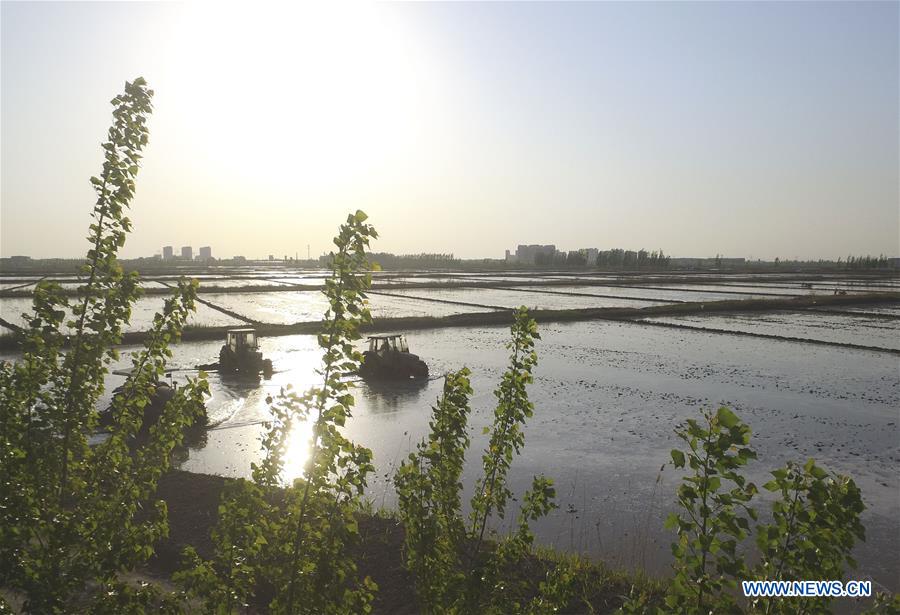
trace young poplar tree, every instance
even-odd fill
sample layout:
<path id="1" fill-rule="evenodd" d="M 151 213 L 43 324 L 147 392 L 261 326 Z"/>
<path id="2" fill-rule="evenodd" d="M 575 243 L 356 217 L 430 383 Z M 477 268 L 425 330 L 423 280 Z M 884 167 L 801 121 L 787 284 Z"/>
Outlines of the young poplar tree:
<path id="1" fill-rule="evenodd" d="M 133 356 L 133 370 L 113 404 L 113 421 L 108 439 L 97 445 L 88 443 L 98 424 L 98 403 L 110 362 L 118 357 L 116 348 L 140 291 L 136 273 L 125 274 L 116 257 L 132 226 L 125 213 L 133 197 L 141 153 L 148 140 L 147 122 L 153 93 L 139 77 L 113 100 L 113 122 L 103 146 L 104 160 L 101 176 L 90 178 L 97 195 L 88 239 L 91 245 L 82 274 L 86 280 L 71 306 L 58 284 L 39 283 L 21 343 L 22 359 L 0 366 L 0 585 L 22 594 L 26 612 L 43 613 L 106 611 L 147 600 L 146 593 L 120 583 L 120 572 L 131 570 L 152 555 L 154 542 L 167 533 L 165 505 L 153 498 L 158 478 L 168 465 L 170 452 L 181 440 L 184 428 L 202 411 L 202 397 L 206 387 L 202 377 L 178 388 L 144 442 L 135 443 L 144 414 L 170 353 L 168 345 L 176 340 L 195 303 L 196 283 L 183 282 L 155 318 L 145 347 Z"/>
<path id="2" fill-rule="evenodd" d="M 537 587 L 521 575 L 522 564 L 531 553 L 533 535 L 528 524 L 551 511 L 555 494 L 551 479 L 534 476 L 532 488 L 523 495 L 515 532 L 503 538 L 488 528 L 491 517 L 503 518 L 512 493 L 506 485 L 510 464 L 524 445 L 524 421 L 533 415 L 533 404 L 529 401 L 526 388 L 533 380 L 532 371 L 537 361 L 534 340 L 539 338 L 535 321 L 529 317 L 526 307 L 517 310 L 509 344 L 510 364 L 494 394 L 497 400 L 493 424 L 484 430 L 491 435 L 482 456 L 483 474 L 477 481 L 468 522 L 461 512 L 461 474 L 470 442 L 466 432 L 471 392 L 467 368 L 446 376 L 442 395 L 433 409 L 430 434 L 403 463 L 394 478 L 399 498 L 399 513 L 405 532 L 406 566 L 415 577 L 420 609 L 426 613 L 488 613 L 555 612 L 568 601 L 571 572 L 561 564 Z"/>
<path id="3" fill-rule="evenodd" d="M 378 235 L 373 227 L 365 223 L 367 216 L 361 211 L 349 215 L 334 241 L 338 250 L 331 255 L 332 277 L 326 281 L 324 292 L 330 304 L 318 342 L 323 351 L 322 385 L 300 395 L 287 386 L 269 405 L 273 417 L 263 441 L 264 458 L 252 467 L 252 481 L 235 480 L 223 496 L 218 523 L 213 531 L 214 557 L 206 562 L 191 547 L 185 551 L 191 567 L 177 576 L 189 595 L 203 604 L 207 613 L 229 613 L 261 598 L 261 588 L 266 588 L 271 613 L 350 614 L 369 612 L 375 584 L 369 579 L 357 580 L 355 563 L 347 550 L 358 541 L 356 516 L 368 474 L 373 471 L 370 451 L 349 441 L 339 430 L 350 416 L 354 400 L 347 379 L 356 375 L 362 358 L 352 343 L 360 338 L 359 326 L 371 320 L 364 295 L 371 282 L 366 247 Z M 291 430 L 303 423 L 311 423 L 312 435 L 302 476 L 287 487 L 283 486 L 284 452 Z"/>
<path id="4" fill-rule="evenodd" d="M 704 412 L 702 423 L 690 418 L 676 429 L 675 434 L 689 446 L 686 454 L 677 449 L 671 451 L 674 467 L 679 468 L 689 467 L 692 473 L 685 477 L 677 492 L 680 513 L 670 513 L 665 527 L 676 530 L 679 540 L 672 545 L 675 575 L 665 605 L 676 613 L 706 613 L 712 610 L 735 611 L 736 607 L 729 592 L 737 586 L 737 577 L 747 574 L 747 568 L 737 546 L 749 533 L 749 519 L 756 520 L 756 512 L 748 506 L 757 489 L 740 474 L 739 469 L 757 455 L 749 446 L 750 428 L 728 409 L 723 407 L 714 414 Z"/>

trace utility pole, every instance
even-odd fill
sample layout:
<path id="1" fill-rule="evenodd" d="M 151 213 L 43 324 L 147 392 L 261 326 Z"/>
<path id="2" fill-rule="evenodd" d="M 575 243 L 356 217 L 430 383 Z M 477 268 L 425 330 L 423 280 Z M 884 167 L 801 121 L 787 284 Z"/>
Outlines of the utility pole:
<path id="1" fill-rule="evenodd" d="M 310 260 L 310 244 L 308 244 L 307 249 L 308 254 L 307 259 L 308 260 Z"/>

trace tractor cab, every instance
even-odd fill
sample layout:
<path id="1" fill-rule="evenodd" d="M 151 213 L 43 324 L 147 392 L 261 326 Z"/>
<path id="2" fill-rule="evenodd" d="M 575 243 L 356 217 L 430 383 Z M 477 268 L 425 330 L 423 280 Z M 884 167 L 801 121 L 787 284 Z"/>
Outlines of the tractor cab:
<path id="1" fill-rule="evenodd" d="M 254 374 L 261 372 L 268 378 L 272 373 L 272 361 L 264 358 L 258 348 L 258 338 L 255 329 L 251 328 L 227 329 L 225 343 L 220 350 L 219 363 L 218 367 L 221 372 L 238 372 Z"/>
<path id="2" fill-rule="evenodd" d="M 408 353 L 409 348 L 404 335 L 387 335 L 385 336 L 372 336 L 368 338 L 369 344 L 369 352 L 382 353 L 389 351 Z"/>
<path id="3" fill-rule="evenodd" d="M 226 334 L 226 344 L 231 351 L 235 354 L 249 350 L 256 350 L 258 347 L 256 333 L 255 329 L 249 328 L 229 329 Z"/>

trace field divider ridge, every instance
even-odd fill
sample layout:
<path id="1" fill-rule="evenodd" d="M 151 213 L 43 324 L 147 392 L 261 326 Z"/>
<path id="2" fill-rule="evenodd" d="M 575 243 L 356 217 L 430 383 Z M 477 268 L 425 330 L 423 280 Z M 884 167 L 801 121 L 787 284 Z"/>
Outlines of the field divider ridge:
<path id="1" fill-rule="evenodd" d="M 618 295 L 613 295 L 589 293 L 584 293 L 568 291 L 558 291 L 510 287 L 503 290 L 519 292 L 538 293 L 555 295 L 600 298 L 653 302 L 660 303 L 673 304 L 688 303 L 688 301 L 671 299 L 660 299 L 640 297 L 630 297 Z"/>
<path id="2" fill-rule="evenodd" d="M 248 324 L 256 326 L 261 326 L 267 324 L 250 318 L 201 298 L 198 293 L 196 297 L 196 301 L 224 314 Z M 157 282 L 171 289 L 175 288 L 168 283 L 157 280 Z"/>
<path id="3" fill-rule="evenodd" d="M 439 303 L 472 307 L 503 311 L 512 309 L 513 308 L 479 304 L 435 298 L 398 294 L 400 293 L 391 293 L 378 290 L 377 291 L 369 290 L 366 294 L 375 295 L 379 295 L 397 298 L 427 301 Z"/>
<path id="4" fill-rule="evenodd" d="M 627 319 L 623 322 L 628 322 L 639 325 L 680 329 L 707 333 L 733 335 L 798 343 L 804 343 L 871 351 L 883 352 L 900 355 L 900 349 L 864 345 L 847 342 L 838 342 L 813 338 L 804 338 L 761 333 L 737 330 L 722 329 L 662 322 L 639 319 Z"/>
<path id="5" fill-rule="evenodd" d="M 642 318 L 658 316 L 677 316 L 710 313 L 724 313 L 790 311 L 801 311 L 807 308 L 846 305 L 864 305 L 884 303 L 900 304 L 900 292 L 872 293 L 866 295 L 806 296 L 779 299 L 773 298 L 677 303 L 636 308 L 626 307 L 566 309 L 562 310 L 531 310 L 531 316 L 539 323 L 555 323 L 600 320 L 633 322 Z M 493 311 L 456 314 L 441 317 L 423 316 L 379 318 L 360 329 L 365 332 L 408 331 L 443 328 L 494 326 L 509 326 L 513 321 L 514 310 L 510 308 L 480 306 Z M 209 306 L 254 325 L 259 336 L 272 336 L 321 333 L 322 321 L 309 321 L 283 325 L 261 323 L 234 313 L 219 306 Z M 182 341 L 221 339 L 230 326 L 188 326 L 183 330 Z M 122 344 L 136 344 L 144 341 L 148 332 L 134 331 L 123 334 Z M 19 335 L 0 335 L 0 349 L 17 349 Z M 416 298 L 405 295 L 396 295 L 405 298 Z M 450 300 L 433 300 L 445 303 Z"/>

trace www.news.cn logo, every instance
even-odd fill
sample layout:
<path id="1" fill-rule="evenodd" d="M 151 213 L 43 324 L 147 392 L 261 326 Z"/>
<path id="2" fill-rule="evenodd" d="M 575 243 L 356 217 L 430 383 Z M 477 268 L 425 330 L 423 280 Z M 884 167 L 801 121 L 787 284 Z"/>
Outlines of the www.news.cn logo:
<path id="1" fill-rule="evenodd" d="M 871 581 L 848 581 L 846 584 L 840 581 L 742 581 L 742 588 L 745 597 L 871 597 Z"/>

